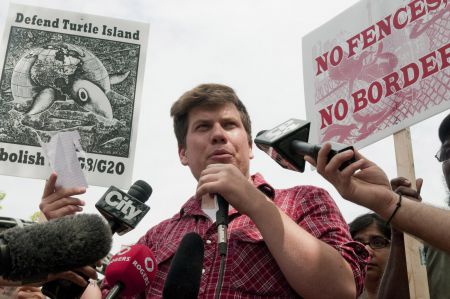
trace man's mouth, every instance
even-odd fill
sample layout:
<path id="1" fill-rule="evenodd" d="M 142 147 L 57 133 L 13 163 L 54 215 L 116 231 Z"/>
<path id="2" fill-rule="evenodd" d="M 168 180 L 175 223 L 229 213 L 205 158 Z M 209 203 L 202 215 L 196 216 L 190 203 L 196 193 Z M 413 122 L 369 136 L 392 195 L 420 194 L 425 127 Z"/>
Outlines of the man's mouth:
<path id="1" fill-rule="evenodd" d="M 209 158 L 214 160 L 217 159 L 228 159 L 232 156 L 231 153 L 225 150 L 215 150 L 209 157 Z"/>

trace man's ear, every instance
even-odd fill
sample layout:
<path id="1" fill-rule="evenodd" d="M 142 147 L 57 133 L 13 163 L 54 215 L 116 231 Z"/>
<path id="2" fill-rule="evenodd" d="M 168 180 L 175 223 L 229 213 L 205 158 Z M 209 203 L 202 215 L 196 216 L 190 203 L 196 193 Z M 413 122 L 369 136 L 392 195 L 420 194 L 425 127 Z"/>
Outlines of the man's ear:
<path id="1" fill-rule="evenodd" d="M 178 152 L 179 154 L 180 161 L 184 166 L 188 165 L 188 162 L 187 151 L 184 146 L 179 146 Z"/>
<path id="2" fill-rule="evenodd" d="M 253 143 L 251 142 L 249 142 L 249 158 L 252 159 L 254 158 L 253 149 Z"/>

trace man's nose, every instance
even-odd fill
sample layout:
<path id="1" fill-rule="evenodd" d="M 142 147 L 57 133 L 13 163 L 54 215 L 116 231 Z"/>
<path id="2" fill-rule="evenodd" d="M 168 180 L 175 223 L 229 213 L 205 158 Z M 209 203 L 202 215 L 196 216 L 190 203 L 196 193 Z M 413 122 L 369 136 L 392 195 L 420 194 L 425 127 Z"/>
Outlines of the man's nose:
<path id="1" fill-rule="evenodd" d="M 215 124 L 213 127 L 212 132 L 212 139 L 213 143 L 222 143 L 226 142 L 227 139 L 226 132 L 223 127 L 219 124 Z"/>

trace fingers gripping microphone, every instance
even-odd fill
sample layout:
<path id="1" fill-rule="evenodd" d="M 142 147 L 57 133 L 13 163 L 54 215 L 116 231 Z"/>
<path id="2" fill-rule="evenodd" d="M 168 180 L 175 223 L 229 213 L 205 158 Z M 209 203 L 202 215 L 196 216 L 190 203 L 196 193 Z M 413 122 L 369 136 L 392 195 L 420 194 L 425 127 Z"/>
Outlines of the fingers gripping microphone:
<path id="1" fill-rule="evenodd" d="M 74 269 L 94 263 L 108 254 L 111 248 L 112 238 L 110 228 L 100 216 L 89 214 L 81 214 L 73 216 L 68 216 L 43 223 L 30 225 L 22 228 L 16 227 L 7 230 L 0 234 L 0 274 L 3 278 L 14 281 L 37 282 L 45 280 L 50 273 L 56 273 Z"/>
<path id="2" fill-rule="evenodd" d="M 163 299 L 196 299 L 199 291 L 201 278 L 204 254 L 204 248 L 203 241 L 199 235 L 193 232 L 185 235 L 182 240 L 172 260 L 168 275 L 164 285 L 163 294 Z"/>
<path id="3" fill-rule="evenodd" d="M 265 152 L 281 166 L 288 169 L 296 171 L 303 172 L 305 164 L 304 157 L 306 154 L 317 160 L 318 153 L 321 147 L 320 145 L 314 145 L 307 143 L 309 136 L 310 123 L 308 122 L 296 119 L 291 119 L 270 130 L 265 130 L 258 133 L 254 141 L 258 148 Z M 340 143 L 330 142 L 332 147 L 327 158 L 328 161 L 336 154 L 350 149 L 353 150 L 352 146 L 345 145 Z M 355 161 L 354 155 L 351 159 L 343 163 L 339 169 L 342 170 Z"/>
<path id="4" fill-rule="evenodd" d="M 109 222 L 113 232 L 122 235 L 136 227 L 136 226 L 143 218 L 150 209 L 144 202 L 148 200 L 152 192 L 152 188 L 145 181 L 139 180 L 132 185 L 127 194 L 118 188 L 111 186 L 98 202 L 95 205 L 100 212 Z"/>
<path id="5" fill-rule="evenodd" d="M 118 296 L 133 296 L 142 292 L 148 287 L 155 277 L 157 269 L 156 259 L 150 249 L 144 245 L 140 244 L 135 244 L 135 245 L 123 248 L 119 253 L 112 257 L 110 264 L 107 267 L 105 273 L 105 277 L 110 284 L 114 285 L 106 297 L 107 299 L 118 298 Z"/>

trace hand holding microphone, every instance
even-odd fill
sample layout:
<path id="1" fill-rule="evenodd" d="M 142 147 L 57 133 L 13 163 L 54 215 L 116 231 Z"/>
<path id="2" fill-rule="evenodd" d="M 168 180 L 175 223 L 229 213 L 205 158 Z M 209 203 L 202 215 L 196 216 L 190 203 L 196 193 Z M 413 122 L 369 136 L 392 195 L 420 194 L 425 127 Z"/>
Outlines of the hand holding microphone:
<path id="1" fill-rule="evenodd" d="M 316 160 L 321 147 L 320 145 L 314 145 L 307 143 L 309 136 L 309 131 L 310 123 L 308 122 L 296 119 L 291 119 L 270 130 L 265 130 L 258 133 L 254 141 L 258 148 L 265 152 L 281 166 L 288 169 L 296 171 L 303 172 L 305 163 L 304 158 L 305 155 L 310 156 Z M 352 146 L 342 144 L 333 142 L 328 142 L 332 145 L 327 158 L 327 163 L 337 154 L 349 150 L 353 150 Z M 355 157 L 353 156 L 340 165 L 339 170 L 342 170 L 355 161 Z"/>

